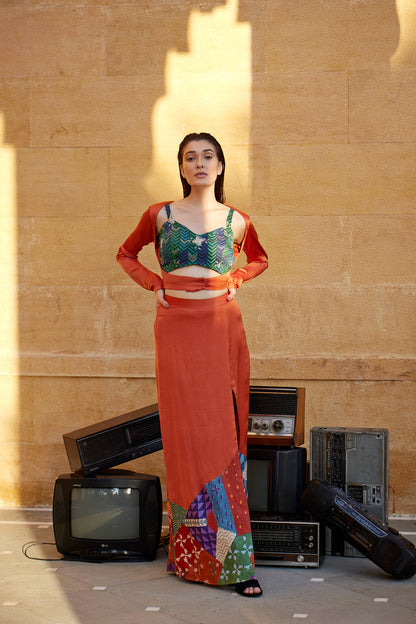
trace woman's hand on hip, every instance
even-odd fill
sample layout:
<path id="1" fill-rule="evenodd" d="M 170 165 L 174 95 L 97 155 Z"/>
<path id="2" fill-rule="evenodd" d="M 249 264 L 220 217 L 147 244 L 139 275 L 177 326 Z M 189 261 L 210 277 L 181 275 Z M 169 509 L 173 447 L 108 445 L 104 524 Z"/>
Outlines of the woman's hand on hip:
<path id="1" fill-rule="evenodd" d="M 169 303 L 165 300 L 165 293 L 164 289 L 160 289 L 156 291 L 155 292 L 155 293 L 157 301 L 156 306 L 161 305 L 163 305 L 161 306 L 167 308 L 169 307 Z"/>
<path id="2" fill-rule="evenodd" d="M 236 294 L 237 290 L 238 289 L 233 288 L 229 288 L 229 292 L 227 296 L 227 301 L 229 301 L 233 300 Z"/>

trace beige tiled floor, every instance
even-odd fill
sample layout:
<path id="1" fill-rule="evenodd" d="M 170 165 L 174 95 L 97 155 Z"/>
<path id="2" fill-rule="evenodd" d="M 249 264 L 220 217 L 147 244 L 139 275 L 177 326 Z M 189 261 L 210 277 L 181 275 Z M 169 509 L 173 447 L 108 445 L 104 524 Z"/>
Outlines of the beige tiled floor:
<path id="1" fill-rule="evenodd" d="M 92 563 L 65 560 L 56 550 L 53 541 L 53 530 L 50 510 L 4 510 L 0 511 L 0 624 L 188 624 L 272 624 L 292 623 L 302 620 L 310 624 L 416 624 L 416 576 L 402 582 L 389 577 L 366 558 L 325 557 L 318 568 L 257 567 L 257 571 L 265 594 L 260 599 L 247 599 L 239 596 L 229 588 L 214 588 L 181 581 L 165 572 L 166 558 L 164 550 L 160 549 L 156 559 L 149 563 L 128 562 Z M 416 520 L 396 520 L 392 524 L 415 543 Z"/>

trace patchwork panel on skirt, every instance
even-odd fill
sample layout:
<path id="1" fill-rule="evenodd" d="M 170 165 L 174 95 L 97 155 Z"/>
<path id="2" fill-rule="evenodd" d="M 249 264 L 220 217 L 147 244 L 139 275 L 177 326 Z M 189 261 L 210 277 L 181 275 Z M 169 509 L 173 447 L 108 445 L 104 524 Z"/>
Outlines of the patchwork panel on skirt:
<path id="1" fill-rule="evenodd" d="M 232 462 L 232 473 L 236 478 L 232 490 L 224 486 L 223 477 L 219 477 L 205 486 L 186 510 L 168 502 L 168 512 L 170 531 L 170 537 L 168 563 L 168 571 L 190 580 L 213 584 L 233 584 L 246 580 L 254 575 L 254 558 L 251 531 L 247 508 L 243 503 L 246 497 L 241 469 L 238 477 L 236 468 L 240 461 L 238 456 Z M 235 492 L 239 492 L 242 487 L 242 495 L 239 505 L 233 505 L 231 495 Z M 246 459 L 242 455 L 241 462 Z"/>

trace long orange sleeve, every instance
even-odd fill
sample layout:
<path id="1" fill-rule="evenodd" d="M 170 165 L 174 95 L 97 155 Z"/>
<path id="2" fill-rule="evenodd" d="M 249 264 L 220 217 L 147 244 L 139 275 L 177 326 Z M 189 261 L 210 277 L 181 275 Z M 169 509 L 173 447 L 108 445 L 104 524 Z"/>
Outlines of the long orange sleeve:
<path id="1" fill-rule="evenodd" d="M 268 266 L 268 257 L 264 249 L 259 242 L 257 233 L 253 225 L 248 216 L 243 213 L 239 213 L 243 215 L 246 221 L 246 233 L 243 241 L 241 247 L 246 255 L 248 262 L 244 267 L 238 269 L 231 273 L 230 278 L 236 288 L 240 287 L 242 283 L 250 280 L 262 273 Z"/>
<path id="2" fill-rule="evenodd" d="M 163 281 L 160 276 L 151 271 L 140 262 L 137 257 L 142 248 L 151 243 L 155 244 L 156 240 L 156 226 L 155 228 L 156 217 L 159 211 L 166 203 L 166 202 L 149 207 L 142 216 L 137 226 L 120 248 L 117 254 L 116 258 L 119 264 L 134 281 L 145 289 L 155 291 L 163 288 Z"/>

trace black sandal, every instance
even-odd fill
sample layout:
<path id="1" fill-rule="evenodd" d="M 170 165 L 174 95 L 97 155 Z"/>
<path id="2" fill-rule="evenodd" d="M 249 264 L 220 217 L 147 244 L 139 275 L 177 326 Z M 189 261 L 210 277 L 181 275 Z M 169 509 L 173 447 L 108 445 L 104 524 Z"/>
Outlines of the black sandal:
<path id="1" fill-rule="evenodd" d="M 235 591 L 239 594 L 251 598 L 256 597 L 260 597 L 263 593 L 263 592 L 257 579 L 253 578 L 246 581 L 235 584 Z M 246 588 L 256 588 L 260 589 L 260 592 L 252 593 L 245 593 Z"/>

